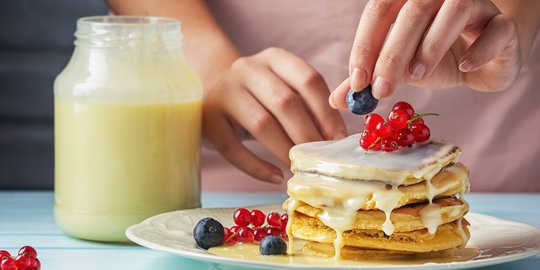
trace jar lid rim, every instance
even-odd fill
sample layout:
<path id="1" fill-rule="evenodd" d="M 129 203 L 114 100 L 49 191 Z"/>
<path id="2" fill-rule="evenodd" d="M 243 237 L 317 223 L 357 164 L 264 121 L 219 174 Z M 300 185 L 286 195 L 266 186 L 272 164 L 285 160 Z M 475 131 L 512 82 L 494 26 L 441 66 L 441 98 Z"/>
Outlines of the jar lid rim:
<path id="1" fill-rule="evenodd" d="M 143 25 L 162 27 L 168 28 L 171 27 L 175 28 L 180 26 L 181 22 L 173 18 L 154 16 L 134 16 L 115 15 L 111 16 L 92 16 L 79 18 L 77 22 L 78 28 L 83 28 L 95 26 L 102 28 L 119 28 L 140 27 Z"/>

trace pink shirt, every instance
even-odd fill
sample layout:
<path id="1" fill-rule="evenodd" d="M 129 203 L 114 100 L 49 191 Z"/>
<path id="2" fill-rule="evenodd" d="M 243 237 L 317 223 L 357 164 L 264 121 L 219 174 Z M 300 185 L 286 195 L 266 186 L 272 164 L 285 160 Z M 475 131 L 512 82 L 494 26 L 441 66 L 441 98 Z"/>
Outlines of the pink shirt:
<path id="1" fill-rule="evenodd" d="M 540 192 L 540 45 L 537 38 L 535 44 L 515 83 L 507 90 L 497 93 L 485 93 L 462 87 L 433 90 L 401 85 L 392 96 L 380 102 L 375 112 L 386 115 L 394 103 L 401 100 L 411 103 L 418 112 L 438 112 L 440 116 L 426 119 L 434 137 L 441 138 L 460 146 L 462 150 L 461 161 L 470 168 L 471 190 L 478 192 L 503 191 L 508 192 Z M 207 2 L 225 31 L 244 55 L 250 55 L 272 46 L 284 48 L 303 58 L 322 74 L 332 90 L 348 75 L 348 63 L 351 46 L 360 16 L 367 1 L 349 0 L 332 1 L 322 0 L 269 1 L 261 0 L 212 0 Z M 203 149 L 202 186 L 205 191 L 286 191 L 286 185 L 267 184 L 253 179 L 231 165 L 216 152 Z M 364 119 L 347 112 L 342 112 L 351 134 L 361 132 Z M 247 146 L 268 161 L 279 164 L 262 146 L 255 142 L 249 142 Z M 286 177 L 290 176 L 289 168 L 281 165 Z"/>

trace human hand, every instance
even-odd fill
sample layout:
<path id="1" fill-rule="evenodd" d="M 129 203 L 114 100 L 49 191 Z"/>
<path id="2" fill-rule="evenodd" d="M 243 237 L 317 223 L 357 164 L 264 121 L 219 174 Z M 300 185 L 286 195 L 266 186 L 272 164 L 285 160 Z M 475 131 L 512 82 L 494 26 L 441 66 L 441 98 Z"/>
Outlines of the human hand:
<path id="1" fill-rule="evenodd" d="M 516 77 L 522 64 L 522 56 L 516 26 L 513 20 L 502 13 L 491 1 L 485 0 L 371 0 L 366 7 L 360 21 L 352 49 L 349 66 L 350 75 L 331 95 L 329 101 L 332 107 L 346 109 L 345 97 L 350 87 L 357 92 L 372 82 L 373 94 L 378 99 L 390 96 L 398 83 L 407 83 L 418 86 L 436 88 L 441 88 L 462 85 L 481 91 L 498 91 L 509 87 Z"/>
<path id="2" fill-rule="evenodd" d="M 216 149 L 231 163 L 251 176 L 264 181 L 274 183 L 283 183 L 283 174 L 276 166 L 261 159 L 247 149 L 241 142 L 241 134 L 247 132 L 262 143 L 269 151 L 285 164 L 289 164 L 288 151 L 295 144 L 312 141 L 346 137 L 346 127 L 339 113 L 328 106 L 327 102 L 330 92 L 321 75 L 302 59 L 285 50 L 277 48 L 270 48 L 252 56 L 240 58 L 234 62 L 224 76 L 206 96 L 203 107 L 203 132 Z"/>

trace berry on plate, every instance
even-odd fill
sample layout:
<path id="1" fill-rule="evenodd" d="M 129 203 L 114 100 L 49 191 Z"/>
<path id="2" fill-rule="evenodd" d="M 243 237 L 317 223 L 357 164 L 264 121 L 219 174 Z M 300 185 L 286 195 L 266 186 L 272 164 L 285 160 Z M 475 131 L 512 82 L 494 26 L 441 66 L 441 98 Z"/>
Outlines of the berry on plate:
<path id="1" fill-rule="evenodd" d="M 254 229 L 254 241 L 260 241 L 265 237 L 268 235 L 267 232 L 268 231 L 264 228 L 260 227 Z"/>
<path id="2" fill-rule="evenodd" d="M 0 263 L 0 268 L 3 270 L 15 270 L 17 269 L 17 265 L 15 259 L 11 258 L 13 257 L 7 256 L 9 257 L 4 257 Z"/>
<path id="3" fill-rule="evenodd" d="M 236 224 L 240 226 L 248 226 L 250 223 L 251 218 L 251 214 L 248 209 L 242 208 L 238 208 L 233 214 L 233 220 L 235 223 Z"/>
<path id="4" fill-rule="evenodd" d="M 29 246 L 24 246 L 19 250 L 18 254 L 25 254 L 25 253 L 32 257 L 36 258 L 37 256 L 37 252 L 33 247 Z"/>
<path id="5" fill-rule="evenodd" d="M 250 214 L 250 223 L 255 227 L 259 227 L 263 225 L 265 221 L 265 215 L 262 211 L 258 210 L 252 210 Z"/>
<path id="6" fill-rule="evenodd" d="M 267 219 L 267 223 L 271 226 L 278 228 L 281 228 L 281 218 L 280 214 L 275 212 L 272 212 L 268 214 Z"/>
<path id="7" fill-rule="evenodd" d="M 243 243 L 250 243 L 254 241 L 254 233 L 252 229 L 248 227 L 242 227 L 240 228 L 239 228 L 236 234 L 238 241 L 242 242 Z"/>
<path id="8" fill-rule="evenodd" d="M 222 244 L 224 239 L 224 228 L 222 224 L 216 220 L 209 217 L 207 217 L 200 220 L 196 225 L 193 231 L 193 235 L 196 243 L 200 247 L 204 249 L 208 249 L 211 247 L 218 246 Z"/>
<path id="9" fill-rule="evenodd" d="M 259 250 L 261 255 L 282 255 L 286 254 L 287 246 L 287 245 L 284 240 L 279 237 L 271 235 L 265 237 L 264 238 L 260 243 Z"/>

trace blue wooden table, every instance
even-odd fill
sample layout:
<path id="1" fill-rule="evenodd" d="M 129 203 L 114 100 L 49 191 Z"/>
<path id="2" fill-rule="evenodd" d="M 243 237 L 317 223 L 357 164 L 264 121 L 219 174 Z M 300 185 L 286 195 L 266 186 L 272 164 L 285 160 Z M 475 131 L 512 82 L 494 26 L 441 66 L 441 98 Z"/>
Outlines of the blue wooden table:
<path id="1" fill-rule="evenodd" d="M 36 247 L 44 270 L 84 269 L 128 269 L 132 270 L 147 269 L 177 270 L 182 269 L 227 269 L 224 266 L 200 262 L 134 245 L 122 245 L 92 242 L 71 238 L 63 234 L 55 223 L 52 209 L 54 197 L 52 192 L 10 192 L 0 191 L 0 249 L 6 249 L 12 253 L 17 251 L 21 246 L 28 245 Z M 540 227 L 540 194 L 467 194 L 467 200 L 471 207 L 471 211 L 490 215 L 505 219 L 512 220 Z M 276 193 L 203 193 L 202 202 L 204 207 L 236 207 L 261 204 L 269 204 L 280 203 L 286 198 L 286 194 Z M 540 255 L 523 260 L 482 269 L 540 269 Z"/>

